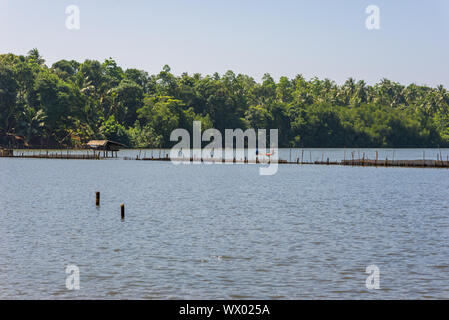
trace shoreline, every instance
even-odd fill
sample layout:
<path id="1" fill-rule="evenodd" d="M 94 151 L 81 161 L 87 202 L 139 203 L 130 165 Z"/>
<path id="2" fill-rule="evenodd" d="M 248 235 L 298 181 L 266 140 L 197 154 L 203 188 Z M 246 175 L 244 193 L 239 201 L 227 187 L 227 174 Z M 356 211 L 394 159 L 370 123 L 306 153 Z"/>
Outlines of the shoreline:
<path id="1" fill-rule="evenodd" d="M 0 153 L 0 158 L 21 159 L 46 159 L 69 160 L 97 160 L 120 159 L 126 161 L 138 161 L 175 162 L 182 164 L 192 163 L 219 164 L 253 164 L 268 165 L 272 164 L 295 165 L 313 165 L 363 167 L 395 167 L 418 168 L 449 168 L 449 161 L 439 160 L 391 160 L 387 159 L 383 160 L 365 158 L 349 160 L 330 161 L 329 157 L 326 161 L 302 161 L 298 158 L 294 161 L 278 159 L 261 158 L 241 159 L 210 158 L 200 159 L 191 157 L 189 158 L 177 158 L 171 159 L 168 154 L 164 157 L 141 158 L 138 154 L 136 157 L 101 157 L 100 153 L 90 152 L 79 154 L 72 154 L 69 150 L 65 153 L 51 153 L 27 154 L 23 153 L 16 155 L 14 153 Z"/>

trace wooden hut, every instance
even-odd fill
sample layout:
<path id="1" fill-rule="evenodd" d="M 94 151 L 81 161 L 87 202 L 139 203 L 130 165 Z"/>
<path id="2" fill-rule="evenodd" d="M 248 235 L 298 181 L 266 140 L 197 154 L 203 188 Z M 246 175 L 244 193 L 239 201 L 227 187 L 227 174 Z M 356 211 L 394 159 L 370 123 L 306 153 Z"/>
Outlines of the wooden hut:
<path id="1" fill-rule="evenodd" d="M 115 157 L 117 157 L 117 152 L 121 149 L 125 148 L 126 146 L 120 143 L 107 140 L 93 140 L 87 143 L 88 147 L 94 150 L 103 151 L 104 157 L 108 157 L 109 150 L 112 154 L 112 157 L 114 157 L 114 151 L 115 153 Z"/>
<path id="2" fill-rule="evenodd" d="M 0 149 L 0 157 L 11 157 L 15 156 L 13 154 L 13 150 L 11 149 Z"/>

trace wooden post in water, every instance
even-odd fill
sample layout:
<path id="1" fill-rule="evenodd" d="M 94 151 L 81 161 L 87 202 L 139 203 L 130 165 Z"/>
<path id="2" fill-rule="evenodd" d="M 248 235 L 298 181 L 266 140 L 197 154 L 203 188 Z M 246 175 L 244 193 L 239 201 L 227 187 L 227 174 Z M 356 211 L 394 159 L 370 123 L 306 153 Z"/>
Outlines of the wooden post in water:
<path id="1" fill-rule="evenodd" d="M 100 206 L 100 192 L 96 192 L 96 206 Z"/>
<path id="2" fill-rule="evenodd" d="M 125 218 L 125 205 L 123 204 L 121 204 L 121 219 L 124 220 Z"/>

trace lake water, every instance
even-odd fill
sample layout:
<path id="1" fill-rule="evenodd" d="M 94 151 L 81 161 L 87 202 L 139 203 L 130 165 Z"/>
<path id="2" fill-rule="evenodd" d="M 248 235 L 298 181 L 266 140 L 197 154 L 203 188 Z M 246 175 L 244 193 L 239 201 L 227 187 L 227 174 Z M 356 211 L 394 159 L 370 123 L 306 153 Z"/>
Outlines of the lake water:
<path id="1" fill-rule="evenodd" d="M 0 158 L 0 299 L 98 299 L 235 299 L 449 299 L 449 169 L 435 169 L 281 165 L 275 176 L 259 176 L 258 165 L 173 165 L 169 162 L 65 160 L 21 159 Z M 67 265 L 77 265 L 80 271 L 80 291 L 70 291 L 66 289 Z M 366 267 L 376 265 L 380 271 L 380 290 L 368 290 L 365 285 L 367 277 Z M 395 157 L 422 158 L 423 150 L 395 150 Z M 321 158 L 323 153 L 343 156 L 343 149 L 335 150 L 313 150 L 315 157 Z M 120 203 L 126 203 L 126 221 L 120 219 Z M 101 191 L 101 207 L 95 207 L 95 191 Z M 439 150 L 426 150 L 429 159 L 435 158 Z M 290 150 L 283 150 L 282 154 L 288 158 Z"/>

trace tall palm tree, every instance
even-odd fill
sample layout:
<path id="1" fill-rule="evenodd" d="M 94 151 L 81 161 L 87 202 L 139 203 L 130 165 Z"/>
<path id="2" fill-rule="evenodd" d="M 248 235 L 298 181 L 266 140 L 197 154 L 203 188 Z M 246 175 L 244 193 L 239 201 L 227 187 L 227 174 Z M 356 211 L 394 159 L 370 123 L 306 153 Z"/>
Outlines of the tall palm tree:
<path id="1" fill-rule="evenodd" d="M 348 104 L 349 104 L 354 95 L 356 91 L 356 83 L 354 78 L 350 77 L 344 84 L 342 89 L 344 96 L 346 106 Z"/>
<path id="2" fill-rule="evenodd" d="M 356 95 L 358 99 L 359 99 L 361 103 L 366 103 L 367 101 L 367 90 L 365 81 L 361 80 L 357 83 L 356 90 Z"/>
<path id="3" fill-rule="evenodd" d="M 20 131 L 21 135 L 25 137 L 25 142 L 28 143 L 34 138 L 37 138 L 38 136 L 42 137 L 43 131 L 45 124 L 46 117 L 45 112 L 41 109 L 37 111 L 34 108 L 28 107 L 23 110 L 19 125 L 22 129 Z"/>
<path id="4" fill-rule="evenodd" d="M 37 48 L 34 48 L 28 52 L 28 58 L 34 61 L 39 65 L 41 66 L 45 64 L 45 60 L 43 58 L 40 54 Z"/>
<path id="5" fill-rule="evenodd" d="M 435 91 L 435 101 L 437 110 L 446 114 L 448 113 L 449 101 L 449 97 L 448 93 L 444 87 L 442 86 L 444 85 L 438 85 Z"/>

